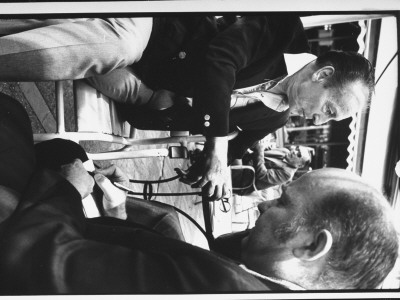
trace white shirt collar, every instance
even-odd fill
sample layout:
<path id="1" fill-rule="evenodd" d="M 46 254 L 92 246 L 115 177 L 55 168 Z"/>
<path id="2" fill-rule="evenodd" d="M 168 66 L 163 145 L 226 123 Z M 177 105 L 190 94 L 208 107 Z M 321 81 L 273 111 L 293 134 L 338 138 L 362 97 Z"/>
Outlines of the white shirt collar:
<path id="1" fill-rule="evenodd" d="M 317 58 L 315 55 L 309 53 L 305 53 L 295 54 L 284 53 L 284 58 L 288 73 L 288 77 L 292 75 L 301 69 L 306 65 L 313 61 Z"/>
<path id="2" fill-rule="evenodd" d="M 266 276 L 254 271 L 247 268 L 244 264 L 240 264 L 239 266 L 247 272 L 251 274 L 256 277 L 269 281 L 276 283 L 289 289 L 290 290 L 306 290 L 306 289 L 298 285 L 283 279 L 280 279 Z"/>
<path id="3" fill-rule="evenodd" d="M 285 78 L 295 73 L 311 62 L 315 60 L 316 56 L 308 53 L 292 54 L 284 53 L 284 58 L 288 74 L 286 77 L 280 79 L 278 83 L 273 80 L 260 84 L 245 88 L 235 90 L 231 97 L 231 109 L 234 109 L 245 106 L 253 101 L 261 101 L 266 106 L 273 110 L 280 112 L 286 111 L 289 107 L 288 103 L 285 102 L 286 96 L 284 95 L 271 93 L 270 88 L 276 84 L 278 84 Z"/>

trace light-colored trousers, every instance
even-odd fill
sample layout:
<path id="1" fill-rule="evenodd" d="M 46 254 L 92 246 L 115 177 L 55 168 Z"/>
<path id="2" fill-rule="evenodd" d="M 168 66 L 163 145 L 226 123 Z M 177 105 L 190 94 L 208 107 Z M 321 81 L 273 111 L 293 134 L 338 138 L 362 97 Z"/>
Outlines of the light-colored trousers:
<path id="1" fill-rule="evenodd" d="M 0 38 L 0 81 L 38 81 L 76 79 L 108 74 L 112 71 L 126 67 L 140 60 L 149 40 L 152 28 L 152 18 L 110 18 L 104 19 L 94 18 L 92 19 L 61 19 L 39 20 L 28 19 L 24 20 L 0 20 L 0 35 L 5 35 Z"/>

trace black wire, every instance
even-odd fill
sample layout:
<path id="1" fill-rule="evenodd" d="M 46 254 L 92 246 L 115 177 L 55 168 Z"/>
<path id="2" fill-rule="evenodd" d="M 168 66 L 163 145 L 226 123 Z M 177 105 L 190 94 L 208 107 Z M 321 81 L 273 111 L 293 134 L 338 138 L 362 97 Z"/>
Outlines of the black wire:
<path id="1" fill-rule="evenodd" d="M 390 65 L 394 59 L 398 54 L 398 50 L 393 56 L 384 69 L 381 73 L 377 80 L 376 79 L 375 86 L 378 83 L 382 76 Z"/>
<path id="2" fill-rule="evenodd" d="M 197 195 L 201 196 L 202 195 L 201 192 L 187 192 L 185 193 L 149 193 L 150 196 L 175 196 L 192 195 Z M 128 194 L 134 195 L 138 195 L 143 196 L 143 192 L 135 192 L 129 191 Z"/>
<path id="3" fill-rule="evenodd" d="M 146 200 L 150 200 L 151 196 L 174 196 L 195 195 L 202 195 L 201 192 L 196 192 L 174 193 L 153 193 L 152 190 L 152 185 L 150 184 L 157 183 L 163 183 L 167 182 L 172 181 L 181 177 L 183 176 L 181 175 L 177 175 L 172 177 L 164 179 L 156 180 L 138 180 L 130 179 L 129 182 L 135 183 L 139 183 L 144 184 L 144 187 L 143 192 L 137 192 L 129 191 L 128 194 L 135 195 L 143 196 L 145 201 Z M 146 187 L 150 187 L 149 191 L 146 191 L 149 189 Z"/>
<path id="4" fill-rule="evenodd" d="M 176 211 L 180 213 L 192 222 L 201 232 L 207 240 L 208 242 L 207 234 L 205 230 L 191 217 L 186 213 L 178 208 L 174 206 L 170 205 Z M 169 205 L 168 203 L 167 205 Z"/>
<path id="5" fill-rule="evenodd" d="M 190 221 L 192 222 L 195 227 L 199 229 L 199 230 L 205 237 L 208 241 L 207 235 L 208 236 L 204 229 L 191 217 L 186 213 L 178 208 L 172 205 L 162 202 L 156 201 L 162 204 L 168 206 L 172 208 L 176 211 L 181 214 L 185 217 Z M 128 196 L 132 196 L 129 194 L 134 194 L 130 192 L 128 192 Z M 155 201 L 157 200 L 153 200 L 151 201 Z"/>
<path id="6" fill-rule="evenodd" d="M 183 175 L 179 175 L 178 173 L 178 175 L 166 179 L 152 180 L 139 180 L 129 179 L 129 182 L 136 183 L 148 184 L 149 183 L 162 183 L 172 181 L 176 179 L 181 177 Z M 98 164 L 94 163 L 95 168 L 98 169 L 101 167 Z M 89 172 L 89 173 L 94 175 L 94 172 Z"/>
<path id="7" fill-rule="evenodd" d="M 181 175 L 177 175 L 175 176 L 170 178 L 157 180 L 139 180 L 129 179 L 129 182 L 136 183 L 140 183 L 144 184 L 149 183 L 162 183 L 171 181 L 181 177 Z"/>
<path id="8" fill-rule="evenodd" d="M 176 176 L 161 180 L 138 180 L 130 179 L 129 182 L 136 183 L 141 183 L 145 185 L 143 192 L 138 192 L 128 191 L 127 197 L 135 195 L 143 196 L 145 199 L 143 200 L 151 200 L 150 198 L 153 196 L 172 196 L 195 195 L 202 195 L 202 192 L 196 192 L 174 193 L 152 193 L 152 183 L 162 183 L 171 181 L 182 177 L 182 175 L 176 175 Z M 164 204 L 173 208 L 177 212 L 181 214 L 194 224 L 200 231 L 204 236 L 208 242 L 210 249 L 212 249 L 213 245 L 214 239 L 212 235 L 212 229 L 210 230 L 211 222 L 209 214 L 204 215 L 205 220 L 206 230 L 205 230 L 191 217 L 188 214 L 174 206 L 164 203 Z M 149 193 L 147 191 L 147 186 L 150 186 Z M 205 208 L 203 202 L 203 210 Z M 208 205 L 205 206 L 208 207 Z"/>

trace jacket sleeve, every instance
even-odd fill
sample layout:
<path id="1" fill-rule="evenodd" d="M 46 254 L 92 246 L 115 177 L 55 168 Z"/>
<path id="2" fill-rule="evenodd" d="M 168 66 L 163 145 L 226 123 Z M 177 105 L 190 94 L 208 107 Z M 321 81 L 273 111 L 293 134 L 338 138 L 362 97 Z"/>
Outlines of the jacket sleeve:
<path id="1" fill-rule="evenodd" d="M 43 172 L 35 176 L 26 197 L 17 210 L 0 228 L 0 293 L 5 294 L 51 294 L 162 293 L 236 291 L 261 290 L 267 288 L 262 283 L 230 261 L 210 252 L 176 240 L 166 238 L 140 226 L 132 226 L 127 221 L 111 218 L 104 218 L 104 222 L 89 226 L 83 215 L 80 196 L 73 186 L 55 173 Z"/>
<path id="2" fill-rule="evenodd" d="M 229 142 L 228 155 L 228 162 L 229 166 L 235 159 L 241 159 L 246 152 L 248 148 L 252 148 L 256 142 L 262 139 L 269 133 L 274 131 L 258 130 L 246 130 L 244 131 L 240 131 L 234 139 Z"/>
<path id="3" fill-rule="evenodd" d="M 267 58 L 277 57 L 283 54 L 284 51 L 289 49 L 290 44 L 292 43 L 294 34 L 301 24 L 298 17 L 288 18 L 282 18 L 262 16 L 247 16 L 241 18 L 225 30 L 218 34 L 210 43 L 206 51 L 204 62 L 200 66 L 194 92 L 194 105 L 199 107 L 195 110 L 199 112 L 198 118 L 203 122 L 203 131 L 206 136 L 227 136 L 229 127 L 229 114 L 231 94 L 235 84 L 237 75 L 240 71 L 249 66 L 256 67 L 259 63 Z"/>

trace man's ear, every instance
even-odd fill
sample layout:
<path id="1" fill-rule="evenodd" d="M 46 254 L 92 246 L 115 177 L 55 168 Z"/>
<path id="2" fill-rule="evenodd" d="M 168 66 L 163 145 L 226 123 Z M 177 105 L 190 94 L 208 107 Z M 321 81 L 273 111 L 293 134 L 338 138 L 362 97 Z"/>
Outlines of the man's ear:
<path id="1" fill-rule="evenodd" d="M 305 241 L 305 245 L 293 249 L 293 255 L 299 259 L 306 261 L 314 261 L 322 257 L 328 253 L 332 246 L 333 241 L 331 233 L 327 230 L 323 229 L 316 235 L 308 241 Z"/>
<path id="2" fill-rule="evenodd" d="M 313 81 L 322 81 L 331 76 L 334 74 L 335 70 L 333 66 L 325 66 L 319 69 L 314 72 L 312 77 Z"/>

